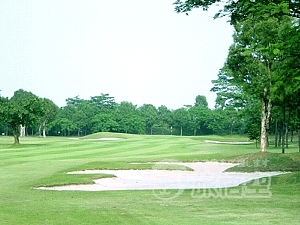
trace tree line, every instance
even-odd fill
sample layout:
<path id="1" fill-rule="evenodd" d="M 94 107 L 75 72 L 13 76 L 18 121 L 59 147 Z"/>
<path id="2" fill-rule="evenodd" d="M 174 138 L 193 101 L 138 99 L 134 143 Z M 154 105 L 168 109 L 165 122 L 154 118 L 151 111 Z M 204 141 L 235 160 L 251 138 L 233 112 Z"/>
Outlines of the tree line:
<path id="1" fill-rule="evenodd" d="M 67 136 L 81 136 L 91 134 L 97 132 L 115 132 L 137 134 L 176 135 L 194 135 L 217 134 L 244 134 L 247 130 L 247 121 L 251 121 L 250 118 L 242 118 L 241 112 L 231 107 L 210 109 L 205 96 L 200 95 L 196 96 L 194 105 L 185 105 L 184 107 L 174 110 L 169 109 L 163 105 L 157 108 L 151 104 L 144 104 L 139 107 L 130 102 L 124 101 L 120 103 L 116 103 L 113 97 L 108 94 L 102 94 L 98 96 L 94 96 L 87 100 L 76 97 L 66 99 L 66 106 L 60 108 L 54 104 L 51 100 L 44 98 L 40 98 L 32 93 L 21 89 L 16 91 L 11 98 L 0 97 L 1 102 L 0 107 L 0 112 L 1 116 L 0 125 L 1 132 L 7 135 L 12 134 L 15 138 L 15 143 L 19 143 L 19 139 L 22 130 L 25 126 L 26 135 L 37 135 L 45 137 L 46 135 Z"/>

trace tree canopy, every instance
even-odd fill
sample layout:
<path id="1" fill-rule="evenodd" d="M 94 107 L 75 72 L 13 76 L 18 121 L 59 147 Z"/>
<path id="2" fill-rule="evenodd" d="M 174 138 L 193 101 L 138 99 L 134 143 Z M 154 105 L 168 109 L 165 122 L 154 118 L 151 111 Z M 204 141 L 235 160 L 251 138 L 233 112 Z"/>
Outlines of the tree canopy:
<path id="1" fill-rule="evenodd" d="M 189 13 L 192 9 L 201 8 L 204 10 L 208 10 L 210 6 L 220 4 L 222 8 L 215 14 L 214 18 L 229 16 L 232 24 L 235 24 L 242 21 L 251 16 L 263 15 L 267 12 L 271 12 L 273 17 L 280 17 L 286 15 L 296 18 L 300 18 L 300 2 L 297 0 L 241 0 L 237 1 L 233 0 L 229 0 L 225 2 L 221 0 L 184 0 L 186 1 L 178 0 L 174 1 L 175 9 L 176 13 Z"/>
<path id="2" fill-rule="evenodd" d="M 30 92 L 25 91 L 21 89 L 16 91 L 15 91 L 13 96 L 9 100 L 8 98 L 2 99 L 2 104 L 1 116 L 6 123 L 10 125 L 15 139 L 15 144 L 19 144 L 20 126 L 28 126 L 34 124 L 43 115 L 42 102 L 40 98 Z"/>

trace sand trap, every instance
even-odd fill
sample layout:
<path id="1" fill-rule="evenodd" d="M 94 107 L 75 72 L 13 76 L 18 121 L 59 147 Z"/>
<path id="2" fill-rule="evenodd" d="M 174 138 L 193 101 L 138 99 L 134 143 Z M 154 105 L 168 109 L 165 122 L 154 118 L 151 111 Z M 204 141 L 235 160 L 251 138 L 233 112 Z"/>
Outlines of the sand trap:
<path id="1" fill-rule="evenodd" d="M 121 139 L 119 138 L 100 138 L 96 139 L 85 139 L 88 140 L 94 140 L 107 141 L 113 141 Z"/>
<path id="2" fill-rule="evenodd" d="M 185 163 L 172 163 L 166 162 L 154 165 L 153 170 L 90 170 L 70 172 L 67 174 L 113 174 L 117 176 L 114 178 L 106 178 L 95 180 L 95 184 L 87 185 L 73 185 L 53 187 L 41 187 L 37 189 L 46 190 L 56 190 L 61 191 L 65 190 L 82 191 L 97 191 L 120 190 L 139 190 L 172 189 L 189 189 L 212 188 L 218 188 L 233 187 L 258 178 L 269 177 L 284 174 L 281 172 L 267 172 L 245 173 L 233 173 L 223 172 L 224 170 L 238 164 L 227 163 L 209 162 Z M 181 165 L 192 168 L 194 171 L 177 171 L 160 170 L 168 167 L 168 164 L 174 164 Z"/>
<path id="3" fill-rule="evenodd" d="M 225 144 L 238 145 L 251 144 L 254 142 L 225 142 L 217 141 L 209 140 L 205 140 L 206 143 L 210 143 Z"/>

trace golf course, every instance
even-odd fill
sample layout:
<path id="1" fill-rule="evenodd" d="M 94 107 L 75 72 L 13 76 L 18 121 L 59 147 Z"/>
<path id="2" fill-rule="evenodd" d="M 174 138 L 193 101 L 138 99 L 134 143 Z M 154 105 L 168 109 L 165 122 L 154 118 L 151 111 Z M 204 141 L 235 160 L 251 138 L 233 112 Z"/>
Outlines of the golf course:
<path id="1" fill-rule="evenodd" d="M 297 142 L 291 143 L 285 154 L 281 154 L 280 148 L 269 147 L 267 153 L 260 153 L 254 143 L 248 143 L 247 137 L 239 136 L 196 136 L 138 135 L 102 132 L 82 137 L 52 137 L 42 138 L 31 136 L 20 138 L 20 145 L 13 145 L 13 137 L 5 136 L 0 136 L 0 175 L 1 179 L 0 210 L 0 224 L 43 224 L 47 225 L 68 224 L 216 224 L 299 224 L 300 192 L 300 155 Z M 179 172 L 182 170 L 189 171 L 193 169 L 183 166 L 169 166 L 162 168 L 155 166 L 159 162 L 209 162 L 232 163 L 238 166 L 228 168 L 227 172 L 285 172 L 284 174 L 268 178 L 270 182 L 268 196 L 254 197 L 226 196 L 221 194 L 229 191 L 240 190 L 241 186 L 245 187 L 253 185 L 253 181 L 236 187 L 211 190 L 211 195 L 205 198 L 201 195 L 195 196 L 195 190 L 189 189 L 180 190 L 174 189 L 158 191 L 147 190 L 70 191 L 42 190 L 38 187 L 51 187 L 72 185 L 93 184 L 95 180 L 111 178 L 115 174 L 67 174 L 73 171 L 98 170 L 142 170 L 165 169 Z M 174 197 L 159 197 L 159 192 Z"/>

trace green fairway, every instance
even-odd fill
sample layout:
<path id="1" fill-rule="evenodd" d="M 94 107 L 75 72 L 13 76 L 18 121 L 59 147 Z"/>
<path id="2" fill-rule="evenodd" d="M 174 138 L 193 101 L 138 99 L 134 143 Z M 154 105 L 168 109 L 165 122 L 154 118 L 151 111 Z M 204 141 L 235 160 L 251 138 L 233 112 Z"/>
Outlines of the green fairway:
<path id="1" fill-rule="evenodd" d="M 73 140 L 67 137 L 49 137 L 45 138 L 29 137 L 21 138 L 21 145 L 12 145 L 13 137 L 0 137 L 0 175 L 1 179 L 0 210 L 0 224 L 92 224 L 218 224 L 299 224 L 300 192 L 300 177 L 299 166 L 300 159 L 296 142 L 288 148 L 285 155 L 280 154 L 281 150 L 270 147 L 269 153 L 262 155 L 256 154 L 259 150 L 255 148 L 255 144 L 245 145 L 237 145 L 206 143 L 205 140 L 232 141 L 247 142 L 247 138 L 239 137 L 199 136 L 195 137 L 131 135 L 108 133 L 100 133 Z M 273 195 L 269 198 L 207 198 L 195 197 L 192 190 L 185 190 L 179 197 L 169 200 L 163 200 L 156 197 L 152 190 L 140 191 L 114 191 L 92 192 L 68 191 L 54 191 L 36 190 L 35 187 L 71 184 L 92 183 L 93 179 L 110 176 L 111 175 L 66 175 L 68 171 L 91 169 L 151 169 L 154 162 L 172 160 L 188 162 L 199 161 L 246 162 L 246 167 L 237 167 L 232 170 L 250 172 L 256 169 L 270 171 L 283 170 L 292 170 L 292 173 L 272 178 L 271 191 Z M 256 159 L 266 160 L 267 165 L 255 166 Z M 117 140 L 97 140 L 101 138 L 120 138 Z M 142 162 L 146 164 L 129 164 L 132 162 Z"/>

